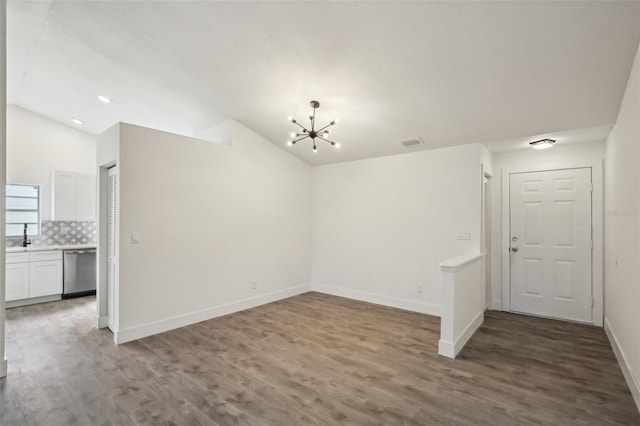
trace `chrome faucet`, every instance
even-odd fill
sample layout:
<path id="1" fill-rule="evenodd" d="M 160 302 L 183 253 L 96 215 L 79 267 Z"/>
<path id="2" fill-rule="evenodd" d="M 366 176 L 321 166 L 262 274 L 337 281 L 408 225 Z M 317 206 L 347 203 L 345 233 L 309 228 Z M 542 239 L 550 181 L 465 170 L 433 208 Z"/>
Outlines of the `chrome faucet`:
<path id="1" fill-rule="evenodd" d="M 28 224 L 26 223 L 25 222 L 24 227 L 23 236 L 22 247 L 27 247 L 27 245 L 31 244 L 31 239 L 29 239 L 27 234 L 28 230 Z"/>

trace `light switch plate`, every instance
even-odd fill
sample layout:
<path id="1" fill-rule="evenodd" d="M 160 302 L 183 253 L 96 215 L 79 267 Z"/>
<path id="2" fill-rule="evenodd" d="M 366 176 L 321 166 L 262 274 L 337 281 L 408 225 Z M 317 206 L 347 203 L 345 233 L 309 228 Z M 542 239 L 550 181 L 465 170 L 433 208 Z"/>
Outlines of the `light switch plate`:
<path id="1" fill-rule="evenodd" d="M 141 237 L 140 232 L 132 232 L 131 237 L 131 242 L 134 243 L 140 243 L 141 241 Z"/>
<path id="2" fill-rule="evenodd" d="M 471 238 L 470 231 L 462 231 L 457 233 L 457 240 L 470 240 Z"/>

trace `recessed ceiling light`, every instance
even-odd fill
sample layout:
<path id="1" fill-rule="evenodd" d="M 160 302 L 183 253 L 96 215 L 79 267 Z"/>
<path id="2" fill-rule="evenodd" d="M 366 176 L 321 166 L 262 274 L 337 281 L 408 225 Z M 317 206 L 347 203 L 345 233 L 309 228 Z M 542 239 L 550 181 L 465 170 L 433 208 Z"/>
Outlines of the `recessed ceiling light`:
<path id="1" fill-rule="evenodd" d="M 100 95 L 102 96 L 98 96 L 98 100 L 106 104 L 109 104 L 113 102 L 113 100 L 107 97 Z"/>
<path id="2" fill-rule="evenodd" d="M 544 149 L 551 148 L 556 141 L 552 139 L 541 139 L 541 140 L 530 142 L 529 144 L 532 148 L 537 149 Z"/>
<path id="3" fill-rule="evenodd" d="M 75 123 L 76 124 L 80 125 L 84 124 L 84 121 L 80 120 L 76 118 L 71 118 L 71 121 Z"/>

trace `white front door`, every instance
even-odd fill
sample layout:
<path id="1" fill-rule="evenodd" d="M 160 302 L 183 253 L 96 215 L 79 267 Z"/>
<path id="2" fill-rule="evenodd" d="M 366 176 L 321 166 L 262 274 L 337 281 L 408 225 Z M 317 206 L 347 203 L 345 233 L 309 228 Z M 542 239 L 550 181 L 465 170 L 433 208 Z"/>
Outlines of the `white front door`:
<path id="1" fill-rule="evenodd" d="M 591 222 L 591 168 L 559 170 L 510 174 L 510 301 L 511 311 L 562 319 L 592 323 L 592 277 L 591 254 L 592 229 Z"/>

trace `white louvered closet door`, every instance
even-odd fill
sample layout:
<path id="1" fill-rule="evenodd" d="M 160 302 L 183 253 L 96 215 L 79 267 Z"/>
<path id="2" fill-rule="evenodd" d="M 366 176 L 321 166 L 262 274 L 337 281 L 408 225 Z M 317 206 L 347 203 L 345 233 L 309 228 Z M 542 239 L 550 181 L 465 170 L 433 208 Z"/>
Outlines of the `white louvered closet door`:
<path id="1" fill-rule="evenodd" d="M 108 170 L 108 184 L 107 197 L 108 220 L 107 229 L 108 235 L 107 239 L 108 263 L 108 293 L 107 298 L 108 310 L 108 325 L 112 332 L 116 330 L 115 306 L 117 293 L 117 281 L 118 277 L 117 264 L 118 221 L 117 206 L 117 170 L 115 166 Z"/>
<path id="2" fill-rule="evenodd" d="M 482 196 L 482 220 L 481 251 L 484 256 L 482 264 L 483 268 L 482 275 L 482 294 L 484 294 L 486 306 L 490 306 L 490 300 L 487 288 L 490 284 L 490 262 L 491 240 L 491 215 L 490 192 L 490 180 L 487 176 L 483 177 Z"/>

